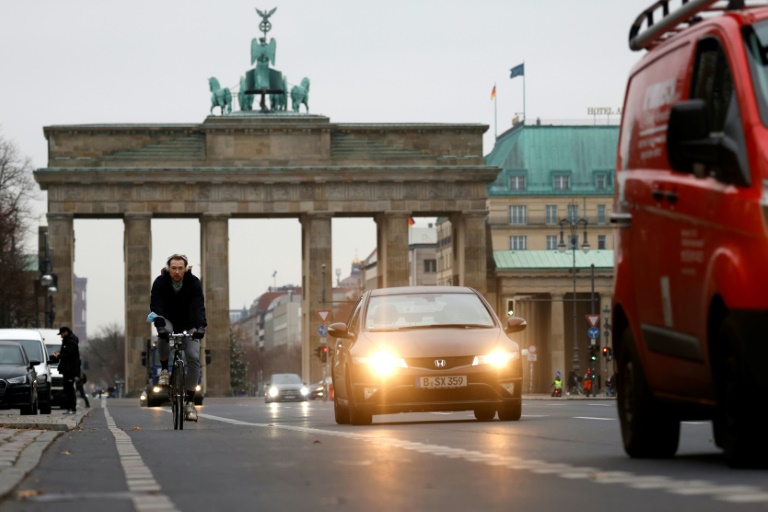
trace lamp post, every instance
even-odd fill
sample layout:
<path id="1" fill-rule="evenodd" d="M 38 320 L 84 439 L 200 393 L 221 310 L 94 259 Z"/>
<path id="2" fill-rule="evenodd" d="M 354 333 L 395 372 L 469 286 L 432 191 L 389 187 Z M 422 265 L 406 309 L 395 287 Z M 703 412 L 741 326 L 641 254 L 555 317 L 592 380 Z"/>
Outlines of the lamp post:
<path id="1" fill-rule="evenodd" d="M 337 279 L 337 286 L 340 286 L 340 282 L 341 268 L 337 268 L 336 267 L 335 272 Z"/>
<path id="2" fill-rule="evenodd" d="M 45 236 L 45 256 L 43 262 L 43 267 L 41 271 L 40 283 L 45 293 L 45 303 L 44 320 L 45 328 L 53 328 L 55 319 L 55 306 L 53 300 L 53 296 L 57 291 L 57 275 L 52 272 L 52 264 L 50 254 L 48 239 L 48 234 L 46 231 Z"/>
<path id="3" fill-rule="evenodd" d="M 585 255 L 591 249 L 587 240 L 587 231 L 588 221 L 584 218 L 575 219 L 570 216 L 559 221 L 560 231 L 560 240 L 558 244 L 558 251 L 563 254 L 566 250 L 566 245 L 564 241 L 564 228 L 568 228 L 569 232 L 569 245 L 571 249 L 572 255 L 573 293 L 573 350 L 572 367 L 578 375 L 580 372 L 580 365 L 578 351 L 577 316 L 576 307 L 576 261 L 575 257 L 577 241 L 578 236 L 577 231 L 580 225 L 583 225 L 584 233 L 583 243 L 581 247 Z"/>

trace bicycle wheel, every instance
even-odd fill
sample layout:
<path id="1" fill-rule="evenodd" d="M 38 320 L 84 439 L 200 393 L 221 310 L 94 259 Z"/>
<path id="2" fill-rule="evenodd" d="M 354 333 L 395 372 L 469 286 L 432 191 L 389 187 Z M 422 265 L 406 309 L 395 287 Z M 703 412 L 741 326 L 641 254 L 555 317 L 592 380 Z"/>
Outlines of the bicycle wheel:
<path id="1" fill-rule="evenodd" d="M 174 429 L 179 430 L 183 430 L 184 414 L 184 381 L 183 364 L 180 360 L 174 363 L 171 379 L 172 394 L 172 408 L 174 424 Z"/>

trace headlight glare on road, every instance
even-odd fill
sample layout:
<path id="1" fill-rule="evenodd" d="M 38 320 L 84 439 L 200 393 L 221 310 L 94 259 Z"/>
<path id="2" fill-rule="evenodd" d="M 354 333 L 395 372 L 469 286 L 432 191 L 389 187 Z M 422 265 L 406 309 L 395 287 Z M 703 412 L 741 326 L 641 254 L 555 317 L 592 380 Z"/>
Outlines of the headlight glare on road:
<path id="1" fill-rule="evenodd" d="M 369 357 L 359 357 L 355 358 L 355 362 L 359 364 L 366 364 L 375 372 L 380 375 L 385 376 L 391 373 L 396 368 L 408 368 L 403 358 L 398 358 L 386 352 L 379 352 Z"/>
<path id="2" fill-rule="evenodd" d="M 271 386 L 268 390 L 268 395 L 273 398 L 277 396 L 278 396 L 279 392 L 277 388 L 273 386 Z"/>
<path id="3" fill-rule="evenodd" d="M 517 352 L 510 352 L 498 350 L 486 355 L 476 356 L 473 361 L 473 366 L 484 365 L 486 364 L 498 367 L 504 366 L 513 359 L 519 355 Z"/>
<path id="4" fill-rule="evenodd" d="M 12 378 L 7 379 L 8 383 L 18 384 L 25 383 L 27 378 L 26 375 L 22 375 L 24 376 L 20 376 Z"/>

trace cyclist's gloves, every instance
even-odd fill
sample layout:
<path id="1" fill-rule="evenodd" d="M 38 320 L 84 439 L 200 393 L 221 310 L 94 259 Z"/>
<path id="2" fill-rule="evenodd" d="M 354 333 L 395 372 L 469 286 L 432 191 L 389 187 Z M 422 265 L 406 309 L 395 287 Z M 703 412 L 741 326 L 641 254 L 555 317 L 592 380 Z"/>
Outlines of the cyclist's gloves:
<path id="1" fill-rule="evenodd" d="M 193 338 L 196 339 L 201 339 L 204 337 L 205 333 L 205 328 L 203 327 L 198 327 L 193 334 Z"/>
<path id="2" fill-rule="evenodd" d="M 164 328 L 166 327 L 157 327 L 157 335 L 159 339 L 169 339 L 169 335 L 170 333 Z"/>

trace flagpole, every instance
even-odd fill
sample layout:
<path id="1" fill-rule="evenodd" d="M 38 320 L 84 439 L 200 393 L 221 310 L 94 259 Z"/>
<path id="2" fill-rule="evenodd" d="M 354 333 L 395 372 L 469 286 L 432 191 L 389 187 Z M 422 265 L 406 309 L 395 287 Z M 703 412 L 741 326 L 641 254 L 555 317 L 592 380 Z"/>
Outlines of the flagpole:
<path id="1" fill-rule="evenodd" d="M 525 88 L 525 84 L 526 74 L 524 71 L 523 76 L 523 101 L 524 105 L 523 110 L 523 124 L 525 124 L 526 119 L 527 121 L 526 114 L 526 107 Z M 523 67 L 525 62 L 526 61 L 523 61 Z"/>

